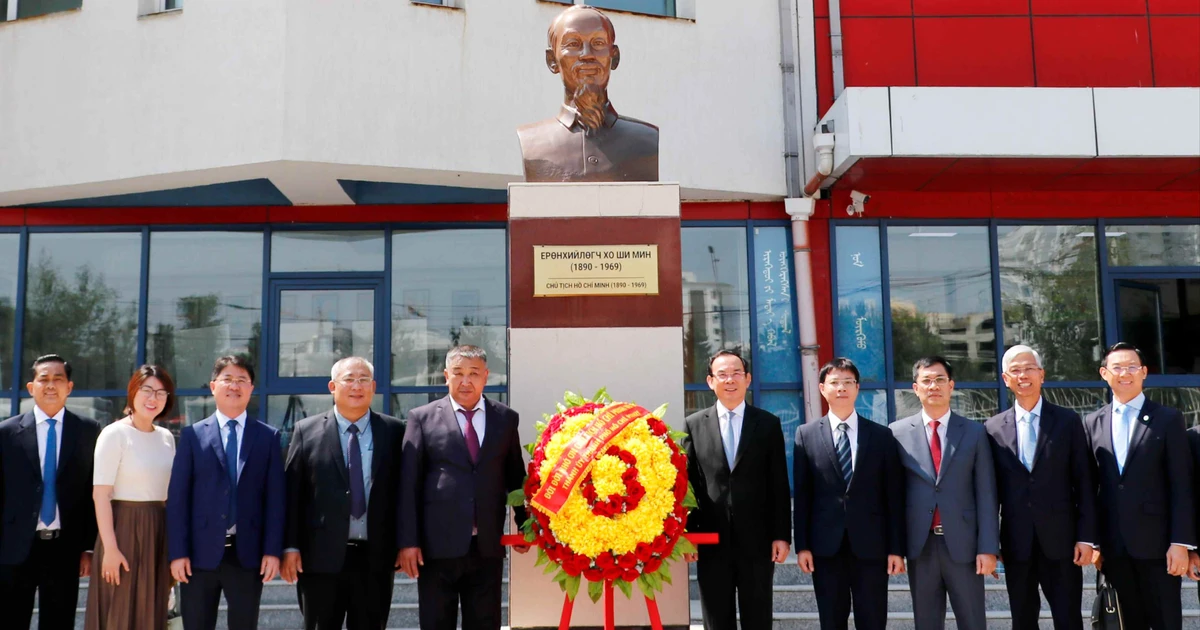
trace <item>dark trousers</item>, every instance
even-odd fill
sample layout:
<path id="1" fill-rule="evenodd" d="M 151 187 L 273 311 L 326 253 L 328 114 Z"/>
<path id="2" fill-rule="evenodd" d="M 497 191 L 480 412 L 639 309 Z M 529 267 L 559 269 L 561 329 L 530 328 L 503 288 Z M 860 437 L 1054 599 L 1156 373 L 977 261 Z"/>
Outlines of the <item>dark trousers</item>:
<path id="1" fill-rule="evenodd" d="M 966 562 L 956 562 L 951 556 L 943 536 L 930 534 L 918 558 L 910 558 L 908 566 L 910 591 L 912 595 L 915 626 L 923 630 L 942 630 L 945 626 L 947 594 L 956 616 L 956 627 L 962 630 L 984 630 L 986 626 L 985 594 L 983 576 L 977 574 L 974 558 Z"/>
<path id="2" fill-rule="evenodd" d="M 304 572 L 299 574 L 298 591 L 306 630 L 342 630 L 344 624 L 350 630 L 381 630 L 385 628 L 390 611 L 394 580 L 393 569 L 376 570 L 371 568 L 367 550 L 365 545 L 348 545 L 342 570 L 337 573 L 320 573 Z"/>
<path id="3" fill-rule="evenodd" d="M 1142 630 L 1148 628 L 1159 630 L 1178 630 L 1182 625 L 1181 584 L 1179 577 L 1170 576 L 1167 572 L 1165 558 L 1153 560 L 1141 560 L 1124 557 L 1104 557 L 1102 567 L 1104 575 L 1116 589 L 1121 607 L 1125 630 Z"/>
<path id="4" fill-rule="evenodd" d="M 226 547 L 225 554 L 219 566 L 213 570 L 193 570 L 188 582 L 181 585 L 181 607 L 182 619 L 185 630 L 215 630 L 221 594 L 224 593 L 228 607 L 228 630 L 255 630 L 258 624 L 259 610 L 263 585 L 257 567 L 250 569 L 242 567 L 237 559 L 235 547 Z"/>
<path id="5" fill-rule="evenodd" d="M 463 630 L 498 630 L 501 626 L 503 557 L 484 557 L 479 554 L 477 540 L 473 538 L 466 556 L 440 559 L 424 558 L 424 566 L 420 568 L 418 580 L 420 630 L 454 630 L 457 626 L 458 611 L 461 603 Z"/>
<path id="6" fill-rule="evenodd" d="M 853 607 L 856 630 L 881 630 L 886 627 L 887 619 L 888 587 L 887 559 L 860 559 L 854 555 L 847 534 L 835 555 L 827 557 L 814 556 L 814 570 L 812 578 L 822 630 L 847 630 L 849 613 Z"/>
<path id="7" fill-rule="evenodd" d="M 3 617 L 0 626 L 25 629 L 30 627 L 36 591 L 38 598 L 39 630 L 72 630 L 75 625 L 76 608 L 78 604 L 80 552 L 69 548 L 62 539 L 46 540 L 35 538 L 25 562 L 18 565 L 0 565 L 0 613 Z"/>
<path id="8" fill-rule="evenodd" d="M 1039 629 L 1040 599 L 1038 589 L 1039 583 L 1049 604 L 1056 630 L 1082 630 L 1082 569 L 1073 563 L 1073 554 L 1063 559 L 1053 560 L 1046 557 L 1035 537 L 1030 558 L 1021 562 L 1006 558 L 1004 562 L 1006 586 L 1009 598 L 1014 630 L 1035 630 Z"/>
<path id="9" fill-rule="evenodd" d="M 740 608 L 741 629 L 746 630 L 758 630 L 772 627 L 773 607 L 773 582 L 774 566 L 768 550 L 763 551 L 762 557 L 748 557 L 744 554 L 739 553 L 735 545 L 722 543 L 715 545 L 700 545 L 697 567 L 697 581 L 699 588 L 705 630 L 735 630 Z"/>

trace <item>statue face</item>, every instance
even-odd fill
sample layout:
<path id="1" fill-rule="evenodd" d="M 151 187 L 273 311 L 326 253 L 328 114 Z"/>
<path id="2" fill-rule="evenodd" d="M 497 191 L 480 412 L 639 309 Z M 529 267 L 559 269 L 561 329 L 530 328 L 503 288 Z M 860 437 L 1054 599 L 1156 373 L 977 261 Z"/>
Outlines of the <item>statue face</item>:
<path id="1" fill-rule="evenodd" d="M 554 62 L 551 66 L 552 72 L 561 72 L 566 88 L 574 93 L 582 84 L 592 88 L 606 88 L 610 74 L 619 58 L 619 52 L 609 34 L 609 28 L 604 17 L 596 11 L 575 11 L 561 23 L 555 38 L 556 46 L 552 51 Z"/>

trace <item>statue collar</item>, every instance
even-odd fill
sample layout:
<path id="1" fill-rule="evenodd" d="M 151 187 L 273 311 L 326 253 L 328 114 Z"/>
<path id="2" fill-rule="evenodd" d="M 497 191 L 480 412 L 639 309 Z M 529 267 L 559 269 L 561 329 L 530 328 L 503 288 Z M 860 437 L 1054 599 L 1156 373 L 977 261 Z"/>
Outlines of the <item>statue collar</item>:
<path id="1" fill-rule="evenodd" d="M 557 120 L 565 127 L 569 130 L 575 130 L 578 123 L 578 111 L 573 107 L 564 103 L 561 107 Z M 604 128 L 612 128 L 618 120 L 619 115 L 609 102 L 606 106 L 606 112 L 603 124 Z"/>

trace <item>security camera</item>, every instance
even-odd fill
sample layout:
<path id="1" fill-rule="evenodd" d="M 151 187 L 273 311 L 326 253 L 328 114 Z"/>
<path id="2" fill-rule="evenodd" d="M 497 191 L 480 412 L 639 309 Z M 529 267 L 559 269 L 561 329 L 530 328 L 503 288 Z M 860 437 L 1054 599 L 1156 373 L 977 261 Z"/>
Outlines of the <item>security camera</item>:
<path id="1" fill-rule="evenodd" d="M 857 215 L 862 216 L 865 210 L 865 206 L 871 199 L 870 195 L 855 190 L 850 192 L 851 200 L 851 204 L 846 209 L 847 214 L 851 216 Z"/>

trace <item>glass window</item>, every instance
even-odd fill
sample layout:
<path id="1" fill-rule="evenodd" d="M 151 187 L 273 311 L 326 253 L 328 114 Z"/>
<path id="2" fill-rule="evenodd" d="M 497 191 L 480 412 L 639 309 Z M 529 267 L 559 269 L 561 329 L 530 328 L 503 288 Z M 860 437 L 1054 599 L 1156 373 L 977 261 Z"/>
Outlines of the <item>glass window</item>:
<path id="1" fill-rule="evenodd" d="M 955 380 L 961 382 L 994 380 L 996 376 L 996 355 L 988 229 L 980 226 L 892 226 L 887 229 L 894 368 L 897 380 L 911 381 L 911 368 L 914 361 L 923 355 L 938 354 L 949 360 L 955 368 Z"/>
<path id="2" fill-rule="evenodd" d="M 507 248 L 505 231 L 500 229 L 470 229 L 466 230 L 408 231 L 393 233 L 391 374 L 393 384 L 401 386 L 444 385 L 443 371 L 446 352 L 455 345 L 468 344 L 481 347 L 488 352 L 489 385 L 504 385 L 507 381 Z"/>
<path id="3" fill-rule="evenodd" d="M 707 375 L 707 363 L 710 356 L 721 350 L 732 350 L 748 357 L 750 338 L 746 230 L 740 227 L 692 228 L 681 229 L 685 383 L 704 383 Z"/>
<path id="4" fill-rule="evenodd" d="M 1163 405 L 1173 407 L 1180 410 L 1184 417 L 1185 426 L 1190 428 L 1200 424 L 1200 388 L 1192 387 L 1174 387 L 1170 388 L 1147 388 L 1145 392 L 1147 397 L 1156 402 Z"/>
<path id="5" fill-rule="evenodd" d="M 1019 344 L 1030 345 L 1042 354 L 1047 380 L 1094 380 L 1103 345 L 1103 331 L 1099 305 L 1097 260 L 1093 226 L 1001 226 L 997 227 L 1002 311 L 1004 320 L 1004 342 L 1007 347 Z"/>
<path id="6" fill-rule="evenodd" d="M 836 268 L 837 274 L 835 328 L 836 333 L 835 344 L 837 353 L 854 361 L 864 382 L 877 382 L 886 380 L 884 355 L 884 315 L 882 307 L 882 275 L 880 259 L 879 228 L 872 226 L 838 226 L 836 230 Z M 886 412 L 878 416 L 886 422 Z"/>
<path id="7" fill-rule="evenodd" d="M 168 426 L 177 436 L 179 432 L 183 427 L 192 425 L 205 419 L 214 414 L 216 410 L 214 398 L 210 395 L 203 395 L 199 396 L 180 396 L 175 411 L 179 417 Z M 259 400 L 258 395 L 252 395 L 247 409 L 249 418 L 254 419 L 258 418 Z"/>
<path id="8" fill-rule="evenodd" d="M 72 363 L 76 390 L 113 389 L 124 391 L 136 359 L 141 249 L 141 233 L 36 233 L 29 236 L 24 327 L 24 364 L 30 364 L 39 354 L 58 353 Z"/>
<path id="9" fill-rule="evenodd" d="M 277 365 L 277 377 L 329 377 L 332 366 L 340 359 L 352 356 L 366 357 L 373 360 L 375 343 L 375 289 L 287 289 L 279 291 L 279 335 Z"/>
<path id="10" fill-rule="evenodd" d="M 405 420 L 409 412 L 416 408 L 443 398 L 448 394 L 445 390 L 431 392 L 405 393 L 392 393 L 392 415 Z M 502 392 L 485 392 L 484 397 L 507 405 L 507 394 Z"/>
<path id="11" fill-rule="evenodd" d="M 1105 232 L 1110 266 L 1200 266 L 1200 224 L 1187 225 L 1154 225 L 1144 226 L 1122 225 L 1108 225 Z"/>
<path id="12" fill-rule="evenodd" d="M 611 9 L 673 17 L 675 13 L 675 0 L 589 0 L 587 5 L 605 9 Z"/>
<path id="13" fill-rule="evenodd" d="M 0 0 L 0 23 L 9 19 L 18 19 L 35 17 L 57 12 L 79 9 L 82 4 L 82 0 L 21 0 L 14 2 L 10 0 Z"/>
<path id="14" fill-rule="evenodd" d="M 1115 283 L 1119 339 L 1135 344 L 1143 353 L 1151 374 L 1200 374 L 1200 278 L 1139 278 L 1119 280 Z"/>
<path id="15" fill-rule="evenodd" d="M 147 323 L 147 359 L 166 367 L 179 388 L 206 388 L 215 358 L 228 354 L 244 354 L 256 365 L 261 339 L 263 237 L 262 233 L 216 232 L 157 232 L 151 234 Z"/>
<path id="16" fill-rule="evenodd" d="M 855 404 L 855 409 L 859 416 L 867 418 L 876 423 L 885 425 L 889 424 L 889 405 L 887 395 L 887 390 L 861 390 Z"/>
<path id="17" fill-rule="evenodd" d="M 382 231 L 273 231 L 271 239 L 271 271 L 276 272 L 328 272 L 383 271 L 385 244 Z"/>
<path id="18" fill-rule="evenodd" d="M 755 375 L 761 382 L 782 383 L 796 383 L 801 380 L 800 375 L 798 350 L 799 346 L 796 329 L 795 294 L 793 289 L 792 250 L 788 242 L 787 227 L 764 227 L 753 229 L 754 249 L 754 277 L 756 308 L 756 328 Z"/>
<path id="19" fill-rule="evenodd" d="M 98 421 L 102 426 L 125 417 L 124 409 L 127 402 L 125 395 L 120 396 L 98 397 L 69 396 L 65 407 L 77 415 Z M 26 413 L 33 410 L 35 402 L 32 398 L 22 398 L 20 402 L 20 413 Z M 73 373 L 73 378 L 77 379 Z"/>
<path id="20" fill-rule="evenodd" d="M 13 233 L 0 233 L 0 391 L 8 390 L 12 383 L 13 356 L 15 341 L 15 322 L 19 257 L 19 247 L 20 235 Z M 3 413 L 7 414 L 10 407 L 3 407 Z M 8 401 L 0 401 L 0 405 Z"/>
<path id="21" fill-rule="evenodd" d="M 999 402 L 997 390 L 989 389 L 955 389 L 951 395 L 951 410 L 969 419 L 982 422 L 988 419 L 999 412 Z M 896 389 L 896 410 L 895 419 L 901 419 L 917 414 L 921 412 L 921 403 L 915 392 L 910 389 Z"/>

